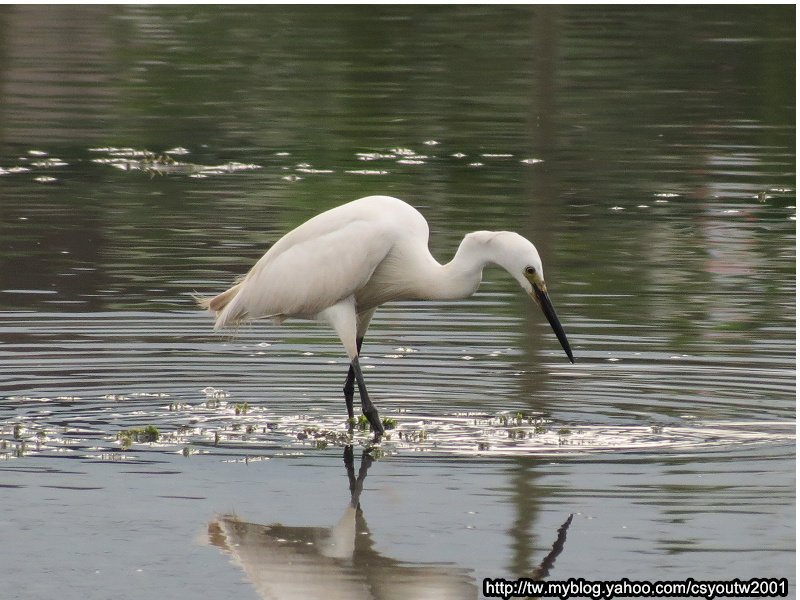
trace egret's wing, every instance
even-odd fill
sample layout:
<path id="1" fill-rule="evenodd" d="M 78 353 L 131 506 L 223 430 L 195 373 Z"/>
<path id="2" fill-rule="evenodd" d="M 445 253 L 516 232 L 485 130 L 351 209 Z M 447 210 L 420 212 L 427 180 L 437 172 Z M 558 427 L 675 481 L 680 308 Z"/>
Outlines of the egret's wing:
<path id="1" fill-rule="evenodd" d="M 225 309 L 224 322 L 267 316 L 311 316 L 353 294 L 367 284 L 376 267 L 387 257 L 394 243 L 391 228 L 382 223 L 369 220 L 351 220 L 326 229 L 319 228 L 310 235 L 299 228 L 277 243 L 249 272 L 236 296 Z"/>

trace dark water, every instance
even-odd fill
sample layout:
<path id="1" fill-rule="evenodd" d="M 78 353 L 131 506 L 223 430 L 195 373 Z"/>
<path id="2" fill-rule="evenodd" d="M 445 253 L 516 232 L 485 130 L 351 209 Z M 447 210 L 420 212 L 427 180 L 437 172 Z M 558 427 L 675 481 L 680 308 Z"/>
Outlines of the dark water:
<path id="1" fill-rule="evenodd" d="M 788 576 L 794 595 L 795 529 L 795 7 L 195 7 L 11 6 L 0 9 L 0 460 L 0 569 L 4 598 L 265 597 L 411 597 L 460 598 L 479 595 L 482 578 L 536 576 L 568 516 L 575 513 L 549 578 L 710 580 Z M 393 303 L 377 312 L 364 348 L 365 374 L 378 407 L 398 425 L 372 458 L 361 456 L 367 433 L 347 438 L 340 389 L 348 365 L 333 333 L 310 322 L 245 327 L 232 336 L 213 334 L 210 317 L 194 309 L 192 294 L 222 290 L 284 232 L 326 208 L 372 193 L 395 194 L 421 209 L 431 225 L 433 254 L 446 261 L 466 231 L 510 228 L 534 240 L 543 258 L 550 291 L 578 360 L 570 366 L 537 309 L 502 271 L 488 270 L 479 293 L 467 302 Z M 349 475 L 342 448 L 352 441 L 356 447 Z M 158 442 L 131 431 L 158 428 Z"/>

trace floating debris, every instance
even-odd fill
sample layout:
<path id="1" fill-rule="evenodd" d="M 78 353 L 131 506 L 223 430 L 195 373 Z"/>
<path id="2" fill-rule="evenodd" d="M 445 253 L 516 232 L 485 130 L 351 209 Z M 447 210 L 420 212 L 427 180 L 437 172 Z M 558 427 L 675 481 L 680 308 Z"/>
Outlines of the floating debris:
<path id="1" fill-rule="evenodd" d="M 117 439 L 124 449 L 129 449 L 133 443 L 153 443 L 158 441 L 161 435 L 157 427 L 149 425 L 143 428 L 134 428 L 121 431 L 117 433 Z"/>
<path id="2" fill-rule="evenodd" d="M 336 171 L 329 169 L 319 169 L 308 167 L 298 167 L 296 171 L 306 174 L 331 174 Z"/>
<path id="3" fill-rule="evenodd" d="M 217 165 L 206 165 L 176 160 L 174 156 L 189 154 L 187 149 L 179 147 L 168 150 L 161 154 L 157 154 L 151 151 L 129 148 L 103 147 L 99 148 L 91 148 L 90 152 L 105 153 L 108 157 L 96 158 L 92 159 L 92 163 L 105 165 L 125 171 L 140 171 L 153 175 L 186 175 L 192 177 L 204 177 L 260 169 L 261 165 L 234 161 Z"/>
<path id="4" fill-rule="evenodd" d="M 168 155 L 186 155 L 191 153 L 188 149 L 181 147 L 177 147 L 169 150 L 166 150 L 164 153 Z"/>
<path id="5" fill-rule="evenodd" d="M 364 161 L 387 160 L 395 159 L 398 156 L 395 154 L 390 154 L 377 152 L 373 152 L 367 153 L 360 152 L 355 154 L 359 161 L 360 160 Z"/>
<path id="6" fill-rule="evenodd" d="M 400 148 L 394 148 L 390 150 L 395 156 L 397 164 L 410 165 L 417 165 L 424 164 L 430 157 L 426 155 L 422 155 L 411 149 L 399 147 Z"/>
<path id="7" fill-rule="evenodd" d="M 348 170 L 344 172 L 348 174 L 361 175 L 370 175 L 379 176 L 388 175 L 390 171 L 382 170 L 369 170 L 363 169 L 365 170 Z"/>
<path id="8" fill-rule="evenodd" d="M 58 158 L 46 158 L 48 159 L 37 161 L 30 162 L 31 166 L 42 168 L 52 168 L 57 167 L 68 166 L 68 163 Z"/>

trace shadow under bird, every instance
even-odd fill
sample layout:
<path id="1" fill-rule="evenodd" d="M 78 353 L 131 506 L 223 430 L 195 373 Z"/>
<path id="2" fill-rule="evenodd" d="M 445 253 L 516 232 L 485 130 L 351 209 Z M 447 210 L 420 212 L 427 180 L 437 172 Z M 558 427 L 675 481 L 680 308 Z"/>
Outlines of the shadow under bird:
<path id="1" fill-rule="evenodd" d="M 465 236 L 452 260 L 441 265 L 428 250 L 429 227 L 421 213 L 405 202 L 396 198 L 376 195 L 362 198 L 321 213 L 289 232 L 274 244 L 240 281 L 214 298 L 199 299 L 199 304 L 216 314 L 215 329 L 236 325 L 244 321 L 267 318 L 278 324 L 291 317 L 326 322 L 334 328 L 343 344 L 350 361 L 344 392 L 348 416 L 352 423 L 354 389 L 358 386 L 362 412 L 369 422 L 377 442 L 385 431 L 378 413 L 368 394 L 358 357 L 369 324 L 377 306 L 393 300 L 448 300 L 469 298 L 480 285 L 484 266 L 495 265 L 505 269 L 539 305 L 570 361 L 575 362 L 568 340 L 547 292 L 541 260 L 534 244 L 518 234 L 506 231 L 476 231 Z"/>

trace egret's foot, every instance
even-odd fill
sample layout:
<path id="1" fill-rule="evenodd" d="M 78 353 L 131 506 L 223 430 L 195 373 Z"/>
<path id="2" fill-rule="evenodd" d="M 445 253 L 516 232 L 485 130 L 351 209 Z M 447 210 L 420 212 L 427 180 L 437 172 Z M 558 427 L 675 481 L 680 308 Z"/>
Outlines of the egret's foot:
<path id="1" fill-rule="evenodd" d="M 370 424 L 371 428 L 374 433 L 374 442 L 380 441 L 384 433 L 384 427 L 381 421 L 378 411 L 373 406 L 372 409 L 365 412 L 364 414 Z"/>

